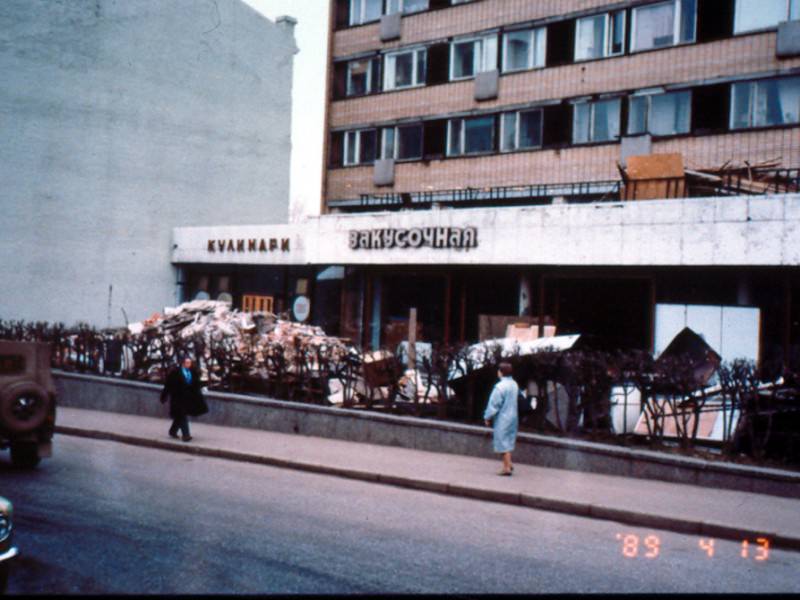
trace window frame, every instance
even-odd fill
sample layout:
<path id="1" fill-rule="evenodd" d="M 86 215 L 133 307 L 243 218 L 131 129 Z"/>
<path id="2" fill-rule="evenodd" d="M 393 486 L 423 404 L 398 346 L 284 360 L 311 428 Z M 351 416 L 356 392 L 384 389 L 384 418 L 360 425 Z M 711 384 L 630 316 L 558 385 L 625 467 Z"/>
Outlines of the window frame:
<path id="1" fill-rule="evenodd" d="M 387 15 L 399 13 L 402 14 L 416 14 L 430 10 L 430 0 L 423 0 L 425 3 L 425 7 L 416 9 L 411 11 L 406 10 L 406 2 L 409 0 L 385 0 L 383 11 L 383 14 Z M 390 10 L 391 3 L 396 2 L 399 9 L 397 10 Z"/>
<path id="2" fill-rule="evenodd" d="M 756 80 L 733 82 L 730 87 L 730 112 L 728 122 L 728 126 L 731 131 L 744 131 L 753 129 L 797 126 L 800 122 L 800 107 L 797 111 L 798 116 L 797 120 L 792 122 L 770 123 L 756 123 L 756 114 L 757 86 L 774 82 L 779 85 L 781 81 L 795 80 L 800 88 L 800 76 L 795 75 L 788 77 L 768 78 Z M 747 85 L 748 91 L 747 126 L 735 126 L 736 110 L 736 86 Z"/>
<path id="3" fill-rule="evenodd" d="M 497 116 L 494 112 L 490 114 L 480 115 L 469 117 L 458 117 L 447 119 L 447 136 L 445 152 L 445 157 L 452 157 L 456 158 L 461 157 L 486 155 L 496 153 L 496 122 Z M 467 152 L 465 147 L 466 143 L 466 122 L 470 120 L 486 119 L 487 118 L 492 119 L 491 134 L 491 149 L 472 152 Z M 454 122 L 460 122 L 459 143 L 459 153 L 453 153 L 451 145 L 452 139 L 452 128 Z"/>
<path id="4" fill-rule="evenodd" d="M 737 22 L 740 14 L 739 9 L 740 2 L 748 0 L 734 0 L 734 9 L 733 36 L 742 35 L 771 30 L 777 28 L 778 24 L 784 21 L 791 20 L 800 19 L 800 1 L 796 0 L 785 0 L 785 9 L 783 12 L 783 18 L 774 25 L 756 27 L 745 29 L 737 29 Z"/>
<path id="5" fill-rule="evenodd" d="M 584 99 L 571 102 L 573 107 L 572 130 L 571 145 L 578 145 L 614 143 L 619 141 L 622 135 L 622 96 L 616 96 L 612 97 L 595 99 Z M 617 102 L 617 130 L 616 135 L 608 139 L 599 140 L 595 138 L 596 108 L 598 104 L 608 102 Z M 585 141 L 576 141 L 576 131 L 577 107 L 582 105 L 588 105 L 589 109 L 589 125 L 588 129 L 589 139 Z"/>
<path id="6" fill-rule="evenodd" d="M 497 68 L 497 54 L 499 49 L 499 32 L 470 36 L 451 40 L 450 45 L 448 81 L 462 81 L 474 78 L 478 73 L 490 71 Z M 473 49 L 472 74 L 456 77 L 454 75 L 455 59 L 456 55 L 455 50 L 456 45 L 466 44 L 467 43 L 473 43 Z M 493 69 L 486 69 L 480 68 L 486 64 L 487 57 L 486 53 L 487 43 L 491 38 L 494 38 L 495 47 L 494 52 L 495 63 Z M 476 51 L 475 45 L 480 43 L 480 52 Z"/>
<path id="7" fill-rule="evenodd" d="M 383 91 L 389 91 L 409 89 L 426 85 L 427 63 L 427 47 L 423 46 L 418 46 L 395 50 L 388 52 L 383 55 L 383 71 L 382 75 Z M 402 55 L 408 54 L 412 54 L 412 83 L 408 85 L 397 86 L 393 83 L 389 86 L 389 76 L 390 72 L 395 74 L 396 80 L 396 57 Z M 424 53 L 425 71 L 420 81 L 419 66 L 419 60 L 418 53 Z M 390 70 L 389 65 L 389 59 L 395 59 L 395 66 Z"/>
<path id="8" fill-rule="evenodd" d="M 347 62 L 345 86 L 345 97 L 355 97 L 372 94 L 373 90 L 372 89 L 373 67 L 374 56 L 370 56 L 362 59 L 354 59 Z M 353 93 L 351 90 L 352 86 L 351 83 L 352 78 L 351 69 L 352 64 L 358 62 L 363 62 L 367 61 L 366 84 L 366 90 L 362 93 Z"/>
<path id="9" fill-rule="evenodd" d="M 547 26 L 540 26 L 503 32 L 502 37 L 502 57 L 501 72 L 506 73 L 514 73 L 546 67 L 547 39 Z M 529 47 L 527 63 L 525 67 L 511 68 L 508 65 L 508 59 L 509 55 L 508 46 L 508 36 L 524 32 L 529 34 Z M 541 57 L 538 56 L 540 42 L 542 47 Z M 541 42 L 538 40 L 541 36 Z"/>
<path id="10" fill-rule="evenodd" d="M 363 129 L 348 130 L 343 132 L 343 141 L 342 164 L 344 167 L 359 166 L 374 164 L 375 158 L 369 162 L 361 161 L 361 137 L 366 132 L 375 132 L 376 140 L 376 144 L 379 143 L 378 136 L 378 130 L 375 128 L 361 128 Z M 348 162 L 350 138 L 353 134 L 355 141 L 355 149 L 354 154 L 356 162 Z M 376 158 L 378 154 L 376 147 Z"/>
<path id="11" fill-rule="evenodd" d="M 629 51 L 632 54 L 649 51 L 670 48 L 686 44 L 692 44 L 697 42 L 697 31 L 698 11 L 697 0 L 691 0 L 694 4 L 694 10 L 692 31 L 693 33 L 691 39 L 681 40 L 681 30 L 683 22 L 683 17 L 684 3 L 688 0 L 663 0 L 665 1 L 631 7 L 631 19 Z M 637 48 L 636 45 L 639 11 L 650 9 L 660 5 L 666 5 L 673 4 L 673 26 L 672 30 L 673 42 L 670 44 L 662 46 L 651 46 L 644 48 Z"/>
<path id="12" fill-rule="evenodd" d="M 596 60 L 624 55 L 625 51 L 627 32 L 627 11 L 623 9 L 586 16 L 576 19 L 575 23 L 574 48 L 573 50 L 574 62 L 582 62 L 592 60 Z M 600 56 L 587 57 L 579 57 L 579 46 L 580 38 L 578 35 L 579 23 L 582 21 L 592 20 L 603 17 L 603 30 L 602 53 Z M 614 22 L 613 17 L 618 14 L 622 14 L 622 48 L 616 52 L 612 51 L 613 43 L 613 34 L 616 30 L 613 26 Z"/>
<path id="13" fill-rule="evenodd" d="M 380 151 L 379 155 L 382 160 L 391 159 L 397 162 L 406 162 L 422 160 L 424 153 L 424 130 L 422 122 L 417 123 L 407 123 L 384 127 L 381 128 L 380 139 Z M 399 146 L 400 134 L 399 130 L 403 128 L 410 128 L 413 127 L 418 128 L 420 133 L 419 152 L 417 156 L 399 158 Z M 392 151 L 390 156 L 386 153 L 387 147 L 386 138 L 391 131 L 392 141 Z"/>
<path id="14" fill-rule="evenodd" d="M 382 0 L 350 0 L 349 5 L 349 9 L 348 22 L 351 27 L 379 21 L 381 16 L 384 14 L 384 1 Z M 366 10 L 369 2 L 376 1 L 381 3 L 380 13 L 378 17 L 373 19 L 365 20 Z M 358 19 L 354 18 L 354 13 L 353 8 L 356 4 L 360 5 Z"/>
<path id="15" fill-rule="evenodd" d="M 500 121 L 499 150 L 502 153 L 508 153 L 520 151 L 540 149 L 543 147 L 544 117 L 544 112 L 542 107 L 533 107 L 535 108 L 522 109 L 514 111 L 505 111 L 499 114 Z M 531 146 L 520 147 L 519 138 L 520 140 L 520 122 L 522 114 L 531 113 L 537 112 L 540 114 L 539 125 L 539 145 Z M 505 115 L 514 114 L 514 148 L 503 148 L 506 131 L 506 122 Z"/>
<path id="16" fill-rule="evenodd" d="M 640 98 L 646 100 L 645 106 L 644 123 L 644 131 L 631 132 L 631 121 L 632 111 L 629 106 L 626 130 L 626 135 L 650 135 L 654 137 L 665 137 L 677 135 L 686 135 L 691 133 L 692 121 L 692 89 L 680 89 L 682 90 L 658 91 L 643 91 L 629 96 L 629 104 L 635 99 Z M 688 97 L 688 121 L 686 131 L 674 131 L 670 133 L 656 133 L 652 131 L 651 117 L 653 113 L 653 100 L 655 97 L 668 96 L 676 97 L 685 93 Z"/>

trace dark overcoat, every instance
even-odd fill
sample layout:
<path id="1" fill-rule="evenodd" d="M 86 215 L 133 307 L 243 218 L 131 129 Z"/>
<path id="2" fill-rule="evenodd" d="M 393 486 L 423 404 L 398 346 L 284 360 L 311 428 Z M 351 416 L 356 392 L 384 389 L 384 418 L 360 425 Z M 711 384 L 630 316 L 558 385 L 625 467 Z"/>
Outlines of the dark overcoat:
<path id="1" fill-rule="evenodd" d="M 187 384 L 180 367 L 172 370 L 167 377 L 159 399 L 164 403 L 169 397 L 170 403 L 170 417 L 174 419 L 186 416 L 198 416 L 208 412 L 208 408 L 202 393 L 202 386 L 199 373 L 194 367 L 190 370 L 192 374 L 191 383 Z"/>

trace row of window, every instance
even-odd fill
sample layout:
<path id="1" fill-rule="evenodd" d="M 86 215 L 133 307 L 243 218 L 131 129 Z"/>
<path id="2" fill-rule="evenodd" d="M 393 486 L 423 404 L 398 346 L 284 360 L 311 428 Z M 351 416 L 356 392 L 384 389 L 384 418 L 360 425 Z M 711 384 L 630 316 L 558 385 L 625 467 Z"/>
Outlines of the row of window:
<path id="1" fill-rule="evenodd" d="M 410 14 L 437 8 L 445 8 L 449 6 L 467 3 L 473 0 L 337 0 L 337 27 L 352 26 L 373 22 L 378 20 L 383 16 L 397 13 Z"/>
<path id="2" fill-rule="evenodd" d="M 335 98 L 361 95 L 470 78 L 478 73 L 497 69 L 507 73 L 614 56 L 710 39 L 774 26 L 782 20 L 800 18 L 800 0 L 666 0 L 661 2 L 598 14 L 545 26 L 457 38 L 448 43 L 406 48 L 360 59 L 336 63 L 334 93 Z M 730 27 L 724 27 L 724 4 L 728 2 Z"/>
<path id="3" fill-rule="evenodd" d="M 596 99 L 580 98 L 561 104 L 483 115 L 347 131 L 333 133 L 331 166 L 347 166 L 373 163 L 375 159 L 418 160 L 428 156 L 459 156 L 533 149 L 559 145 L 610 142 L 620 138 L 623 122 L 625 135 L 651 134 L 657 137 L 726 129 L 732 130 L 800 123 L 800 76 L 697 87 L 681 91 L 642 90 L 626 96 Z"/>

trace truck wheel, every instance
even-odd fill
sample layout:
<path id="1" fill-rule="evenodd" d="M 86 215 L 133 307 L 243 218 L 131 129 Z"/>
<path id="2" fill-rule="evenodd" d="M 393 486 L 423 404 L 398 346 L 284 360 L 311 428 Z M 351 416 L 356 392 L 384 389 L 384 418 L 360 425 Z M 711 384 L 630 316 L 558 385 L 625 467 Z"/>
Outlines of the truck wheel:
<path id="1" fill-rule="evenodd" d="M 32 382 L 22 382 L 12 385 L 0 392 L 0 427 L 12 434 L 22 434 L 31 432 L 39 428 L 46 420 L 50 407 L 50 397 L 42 387 Z"/>
<path id="2" fill-rule="evenodd" d="M 27 469 L 35 468 L 41 460 L 38 454 L 37 444 L 34 442 L 19 442 L 11 445 L 10 451 L 12 464 L 17 467 Z"/>

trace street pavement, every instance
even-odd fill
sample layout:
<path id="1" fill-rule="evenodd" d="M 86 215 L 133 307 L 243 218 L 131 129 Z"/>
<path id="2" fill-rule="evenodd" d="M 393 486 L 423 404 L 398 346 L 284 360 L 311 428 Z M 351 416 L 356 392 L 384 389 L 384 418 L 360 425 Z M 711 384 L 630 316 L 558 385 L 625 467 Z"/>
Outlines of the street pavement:
<path id="1" fill-rule="evenodd" d="M 491 449 L 487 443 L 487 459 L 251 429 L 208 425 L 199 420 L 191 422 L 192 442 L 171 439 L 167 434 L 169 420 L 125 414 L 59 407 L 56 434 L 111 440 L 128 444 L 239 461 L 263 464 L 383 484 L 508 504 L 677 532 L 737 541 L 768 538 L 772 547 L 800 550 L 800 500 L 746 492 L 517 464 L 512 477 L 499 477 L 500 461 L 492 458 Z"/>

